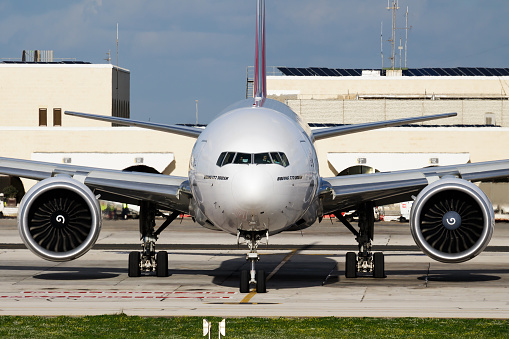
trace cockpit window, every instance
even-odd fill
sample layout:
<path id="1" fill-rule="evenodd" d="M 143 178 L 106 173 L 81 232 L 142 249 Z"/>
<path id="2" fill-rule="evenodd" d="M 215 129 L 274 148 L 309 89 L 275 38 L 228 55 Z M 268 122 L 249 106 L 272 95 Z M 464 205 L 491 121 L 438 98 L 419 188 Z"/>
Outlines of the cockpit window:
<path id="1" fill-rule="evenodd" d="M 234 161 L 235 164 L 251 164 L 252 160 L 252 154 L 242 153 L 237 153 L 237 154 Z"/>
<path id="2" fill-rule="evenodd" d="M 226 154 L 228 153 L 226 152 L 222 152 L 219 157 L 216 163 L 217 166 L 221 167 Z"/>
<path id="3" fill-rule="evenodd" d="M 257 164 L 271 164 L 272 162 L 269 153 L 256 153 L 258 154 L 254 154 L 254 163 Z"/>
<path id="4" fill-rule="evenodd" d="M 232 163 L 235 156 L 235 153 L 233 152 L 226 152 L 226 154 L 222 163 L 222 166 Z"/>
<path id="5" fill-rule="evenodd" d="M 282 166 L 285 167 L 287 167 L 289 164 L 289 162 L 285 154 L 281 152 L 278 154 L 280 154 L 282 162 Z"/>
<path id="6" fill-rule="evenodd" d="M 221 167 L 231 163 L 238 164 L 276 164 L 285 167 L 289 166 L 289 162 L 285 154 L 281 152 L 269 152 L 252 154 L 250 153 L 222 152 L 219 157 L 216 164 L 217 166 Z"/>

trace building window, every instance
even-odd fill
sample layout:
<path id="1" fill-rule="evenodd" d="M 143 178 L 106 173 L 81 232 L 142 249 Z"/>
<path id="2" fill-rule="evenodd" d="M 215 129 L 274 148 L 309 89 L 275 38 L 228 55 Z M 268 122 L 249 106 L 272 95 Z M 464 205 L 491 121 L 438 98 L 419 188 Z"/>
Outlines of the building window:
<path id="1" fill-rule="evenodd" d="M 39 108 L 39 126 L 47 126 L 47 109 L 45 108 Z"/>
<path id="2" fill-rule="evenodd" d="M 493 113 L 486 113 L 485 116 L 485 125 L 489 125 L 493 126 L 497 124 L 496 123 L 495 114 Z"/>
<path id="3" fill-rule="evenodd" d="M 62 126 L 62 112 L 61 108 L 54 108 L 53 111 L 53 126 Z"/>

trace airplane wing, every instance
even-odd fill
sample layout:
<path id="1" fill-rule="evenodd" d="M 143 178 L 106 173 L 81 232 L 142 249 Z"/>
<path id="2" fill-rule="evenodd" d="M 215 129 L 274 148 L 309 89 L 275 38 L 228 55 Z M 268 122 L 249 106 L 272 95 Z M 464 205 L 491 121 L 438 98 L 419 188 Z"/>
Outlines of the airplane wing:
<path id="1" fill-rule="evenodd" d="M 177 125 L 170 125 L 140 121 L 117 117 L 97 115 L 91 114 L 68 111 L 63 112 L 67 115 L 79 117 L 108 122 L 114 123 L 122 125 L 140 127 L 142 128 L 155 130 L 180 135 L 197 138 L 203 130 L 199 128 Z"/>
<path id="2" fill-rule="evenodd" d="M 354 209 L 361 203 L 371 201 L 378 206 L 410 200 L 429 184 L 444 177 L 454 177 L 472 181 L 506 181 L 509 176 L 509 160 L 494 161 L 446 166 L 430 167 L 419 169 L 401 171 L 354 175 L 323 178 L 320 190 L 323 197 L 323 206 L 325 214 Z"/>
<path id="3" fill-rule="evenodd" d="M 325 128 L 313 130 L 313 136 L 315 140 L 318 140 L 332 137 L 354 133 L 362 132 L 371 130 L 376 129 L 388 127 L 399 126 L 406 124 L 415 123 L 425 121 L 445 118 L 452 117 L 457 115 L 457 113 L 446 113 L 444 114 L 440 114 L 417 117 L 391 120 L 380 121 L 358 124 L 347 125 L 335 127 Z"/>
<path id="4" fill-rule="evenodd" d="M 181 177 L 147 173 L 131 172 L 69 165 L 8 158 L 0 158 L 0 173 L 30 179 L 41 180 L 59 175 L 66 175 L 82 182 L 103 200 L 115 201 L 136 204 L 141 200 L 151 201 L 161 208 L 188 213 L 189 199 L 191 195 L 187 177 Z"/>

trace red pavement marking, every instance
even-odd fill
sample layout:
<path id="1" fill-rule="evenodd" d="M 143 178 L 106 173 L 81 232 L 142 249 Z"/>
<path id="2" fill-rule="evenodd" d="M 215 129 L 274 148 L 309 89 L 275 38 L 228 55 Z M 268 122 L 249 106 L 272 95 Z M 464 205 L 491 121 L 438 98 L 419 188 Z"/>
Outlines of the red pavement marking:
<path id="1" fill-rule="evenodd" d="M 23 291 L 18 295 L 0 295 L 0 299 L 51 299 L 56 298 L 79 299 L 228 299 L 238 292 L 223 292 L 201 291 L 188 292 L 184 291 L 154 292 L 148 291 Z"/>

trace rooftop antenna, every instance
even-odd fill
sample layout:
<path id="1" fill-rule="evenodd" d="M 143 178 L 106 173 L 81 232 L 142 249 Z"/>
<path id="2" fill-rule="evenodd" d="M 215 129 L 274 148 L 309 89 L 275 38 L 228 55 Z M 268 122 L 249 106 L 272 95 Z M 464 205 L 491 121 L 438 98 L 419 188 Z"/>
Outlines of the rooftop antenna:
<path id="1" fill-rule="evenodd" d="M 105 54 L 107 54 L 107 58 L 103 60 L 109 61 L 108 62 L 110 65 L 111 63 L 111 51 L 110 49 L 108 53 Z"/>
<path id="2" fill-rule="evenodd" d="M 391 43 L 391 58 L 390 56 L 392 70 L 394 70 L 395 66 L 395 40 L 396 20 L 396 11 L 399 9 L 397 0 L 393 0 L 391 4 L 390 5 L 390 0 L 388 0 L 388 4 L 386 9 L 392 11 L 392 32 L 391 39 L 389 40 Z"/>
<path id="3" fill-rule="evenodd" d="M 116 39 L 117 45 L 117 71 L 116 69 L 117 77 L 117 81 L 116 88 L 118 91 L 119 86 L 118 82 L 119 76 L 119 69 L 118 71 L 119 63 L 119 41 L 118 26 L 118 22 L 117 25 L 117 29 L 116 33 L 117 41 Z"/>
<path id="4" fill-rule="evenodd" d="M 381 68 L 383 72 L 383 65 L 384 67 L 383 59 L 384 61 L 383 54 L 383 20 L 381 23 L 381 57 L 382 66 Z"/>
<path id="5" fill-rule="evenodd" d="M 196 125 L 198 125 L 198 101 L 200 100 L 195 100 L 196 106 Z"/>
<path id="6" fill-rule="evenodd" d="M 407 5 L 406 16 L 405 14 L 406 19 L 405 30 L 405 64 L 405 68 L 407 68 L 407 46 L 408 34 L 408 30 L 411 29 L 411 25 L 409 28 L 408 23 L 408 7 Z"/>
<path id="7" fill-rule="evenodd" d="M 399 67 L 401 70 L 401 55 L 403 47 L 401 44 L 401 38 L 400 36 L 398 49 L 399 51 Z M 405 66 L 406 68 L 406 64 L 405 62 Z"/>

